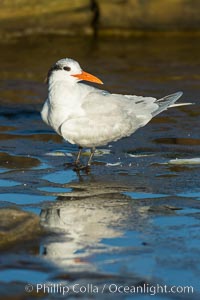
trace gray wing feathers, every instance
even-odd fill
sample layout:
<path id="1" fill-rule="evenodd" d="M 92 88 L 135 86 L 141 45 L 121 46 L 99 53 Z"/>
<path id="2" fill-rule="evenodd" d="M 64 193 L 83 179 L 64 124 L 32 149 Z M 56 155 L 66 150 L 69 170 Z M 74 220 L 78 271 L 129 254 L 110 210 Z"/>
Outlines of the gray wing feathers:
<path id="1" fill-rule="evenodd" d="M 157 109 L 158 105 L 154 104 L 155 98 L 150 98 L 136 97 L 134 98 L 140 102 L 134 101 L 128 96 L 109 94 L 96 94 L 91 93 L 90 97 L 87 97 L 87 100 L 81 105 L 85 112 L 85 116 L 67 118 L 69 119 L 61 125 L 61 132 L 63 137 L 72 143 L 78 144 L 80 145 L 95 146 L 106 144 L 111 141 L 115 141 L 123 137 L 131 135 L 134 132 L 140 127 L 144 126 L 152 118 L 151 111 Z M 146 103 L 143 102 L 144 98 Z"/>
<path id="2" fill-rule="evenodd" d="M 61 126 L 61 132 L 63 137 L 72 143 L 73 143 L 83 146 L 95 146 L 104 145 L 111 141 L 115 141 L 123 137 L 128 136 L 135 132 L 139 128 L 147 124 L 153 117 L 169 107 L 169 106 L 174 104 L 181 96 L 182 92 L 176 93 L 157 100 L 156 98 L 148 97 L 141 97 L 129 95 L 125 95 L 104 93 L 91 92 L 81 105 L 86 115 L 68 118 Z"/>
<path id="3" fill-rule="evenodd" d="M 152 117 L 153 117 L 160 113 L 168 108 L 168 107 L 173 106 L 174 103 L 182 96 L 183 92 L 178 92 L 173 94 L 172 94 L 164 97 L 160 99 L 156 100 L 157 105 L 158 103 L 158 108 L 153 112 L 152 113 Z"/>

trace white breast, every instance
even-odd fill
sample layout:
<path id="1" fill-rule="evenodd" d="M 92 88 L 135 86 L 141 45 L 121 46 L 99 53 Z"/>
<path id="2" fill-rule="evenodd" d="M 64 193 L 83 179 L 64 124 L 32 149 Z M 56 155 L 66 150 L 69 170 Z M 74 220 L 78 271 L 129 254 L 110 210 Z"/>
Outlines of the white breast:
<path id="1" fill-rule="evenodd" d="M 81 108 L 82 100 L 88 92 L 83 87 L 83 85 L 75 84 L 77 86 L 69 85 L 65 82 L 59 81 L 49 86 L 49 91 L 48 98 L 45 103 L 41 112 L 42 119 L 50 126 L 60 135 L 60 128 L 63 123 L 68 120 L 74 116 L 78 117 L 80 116 L 84 116 L 84 110 Z"/>

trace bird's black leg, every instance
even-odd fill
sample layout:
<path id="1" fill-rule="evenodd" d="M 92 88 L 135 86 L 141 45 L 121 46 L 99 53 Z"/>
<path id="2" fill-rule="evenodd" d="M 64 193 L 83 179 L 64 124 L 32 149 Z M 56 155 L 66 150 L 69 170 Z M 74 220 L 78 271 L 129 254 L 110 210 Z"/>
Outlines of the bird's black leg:
<path id="1" fill-rule="evenodd" d="M 83 148 L 79 147 L 79 151 L 75 162 L 75 166 L 74 170 L 77 172 L 82 171 L 86 171 L 84 172 L 89 173 L 90 171 L 90 167 L 92 159 L 94 155 L 96 149 L 95 148 L 94 146 L 91 150 L 91 153 L 87 163 L 86 166 L 84 166 L 80 165 L 80 161 L 79 160 L 81 155 L 81 151 L 82 149 Z"/>
<path id="2" fill-rule="evenodd" d="M 94 148 L 96 147 L 92 147 L 90 156 L 88 161 L 86 167 L 90 167 L 92 159 L 94 155 L 96 149 Z"/>
<path id="3" fill-rule="evenodd" d="M 76 158 L 75 163 L 76 166 L 80 164 L 80 160 L 82 149 L 81 145 L 80 147 L 79 145 L 79 150 Z"/>

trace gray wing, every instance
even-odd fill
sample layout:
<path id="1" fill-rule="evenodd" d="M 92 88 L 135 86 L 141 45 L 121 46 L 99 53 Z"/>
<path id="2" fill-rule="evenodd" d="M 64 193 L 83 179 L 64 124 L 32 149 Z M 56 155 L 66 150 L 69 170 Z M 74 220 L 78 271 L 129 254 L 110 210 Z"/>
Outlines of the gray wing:
<path id="1" fill-rule="evenodd" d="M 128 136 L 135 132 L 139 128 L 147 124 L 155 115 L 164 110 L 171 104 L 175 102 L 182 94 L 177 93 L 158 100 L 155 98 L 129 95 L 111 94 L 104 92 L 92 92 L 85 99 L 82 105 L 85 115 L 80 117 L 73 117 L 69 119 L 62 125 L 61 130 L 63 137 L 71 142 L 84 146 L 97 146 L 106 144 L 111 141 L 115 141 L 123 137 Z"/>
<path id="2" fill-rule="evenodd" d="M 173 94 L 172 94 L 164 97 L 160 99 L 156 100 L 156 102 L 158 105 L 159 106 L 158 109 L 153 112 L 152 111 L 152 115 L 153 117 L 165 110 L 169 107 L 173 107 L 173 105 L 183 94 L 183 92 L 178 92 Z M 188 103 L 184 104 L 184 103 L 180 105 L 188 105 Z"/>
<path id="3" fill-rule="evenodd" d="M 128 95 L 112 94 L 105 92 L 101 93 L 90 93 L 86 100 L 83 104 L 83 108 L 87 110 L 87 113 L 93 114 L 97 114 L 101 113 L 110 115 L 111 114 L 117 114 L 117 117 L 121 113 L 125 112 L 129 115 L 134 116 L 138 118 L 148 118 L 149 114 L 153 117 L 163 111 L 172 106 L 182 96 L 183 92 L 177 92 L 159 99 L 151 97 L 144 97 L 142 96 Z M 98 105 L 98 110 L 96 109 Z"/>

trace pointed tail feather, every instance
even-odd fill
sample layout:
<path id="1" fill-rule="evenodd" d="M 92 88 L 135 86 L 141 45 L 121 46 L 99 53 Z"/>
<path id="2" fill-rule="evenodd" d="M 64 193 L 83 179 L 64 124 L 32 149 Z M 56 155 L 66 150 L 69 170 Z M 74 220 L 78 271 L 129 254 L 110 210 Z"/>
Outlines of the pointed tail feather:
<path id="1" fill-rule="evenodd" d="M 176 92 L 176 93 L 166 96 L 160 99 L 156 100 L 156 102 L 159 106 L 157 110 L 155 110 L 152 114 L 153 117 L 160 113 L 161 112 L 165 110 L 169 107 L 173 107 L 183 105 L 188 105 L 191 103 L 174 104 L 178 99 L 182 96 L 183 92 Z"/>
<path id="2" fill-rule="evenodd" d="M 176 103 L 171 105 L 170 104 L 169 108 L 174 107 L 182 106 L 193 105 L 193 103 Z"/>

